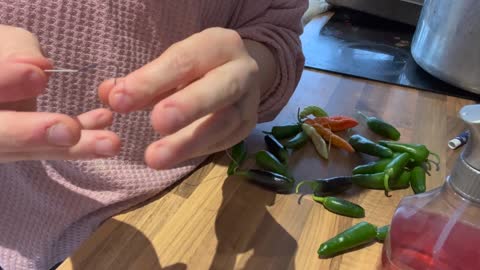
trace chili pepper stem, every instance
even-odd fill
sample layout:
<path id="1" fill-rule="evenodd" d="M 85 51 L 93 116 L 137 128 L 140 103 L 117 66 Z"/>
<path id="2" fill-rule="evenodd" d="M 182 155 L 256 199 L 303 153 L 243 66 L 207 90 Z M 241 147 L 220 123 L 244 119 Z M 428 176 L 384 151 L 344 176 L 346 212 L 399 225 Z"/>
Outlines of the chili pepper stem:
<path id="1" fill-rule="evenodd" d="M 298 201 L 297 201 L 300 206 L 301 204 L 301 202 L 302 198 L 307 194 L 301 194 L 298 199 Z"/>
<path id="2" fill-rule="evenodd" d="M 430 172 L 429 172 L 431 169 L 431 164 L 427 161 L 428 162 L 424 162 L 421 167 L 424 169 L 427 175 L 431 176 Z"/>
<path id="3" fill-rule="evenodd" d="M 430 171 L 432 168 L 431 163 L 429 161 L 431 160 L 426 160 L 428 161 L 424 163 L 424 166 L 427 168 L 424 168 L 428 171 Z"/>
<path id="4" fill-rule="evenodd" d="M 434 156 L 437 160 L 437 161 L 435 162 L 440 163 L 440 159 L 439 155 L 433 152 L 430 152 L 430 155 Z"/>
<path id="5" fill-rule="evenodd" d="M 436 167 L 436 171 L 439 171 L 440 168 L 439 163 L 436 162 L 432 160 L 428 159 L 427 162 L 430 163 L 430 162 L 434 164 Z"/>
<path id="6" fill-rule="evenodd" d="M 296 186 L 295 193 L 299 194 L 297 193 L 299 193 L 299 189 L 302 185 L 306 183 L 308 181 L 302 181 Z"/>
<path id="7" fill-rule="evenodd" d="M 225 150 L 225 151 L 227 155 L 231 161 L 232 162 L 235 164 L 234 175 L 239 166 L 238 162 L 235 160 L 234 159 L 231 154 L 230 154 L 228 150 Z"/>
<path id="8" fill-rule="evenodd" d="M 225 150 L 225 152 L 228 157 L 232 162 L 237 163 L 233 158 L 229 152 L 228 150 L 229 149 Z"/>
<path id="9" fill-rule="evenodd" d="M 297 114 L 297 119 L 298 123 L 303 123 L 301 118 L 300 115 L 300 109 L 301 111 L 300 107 L 298 107 Z"/>
<path id="10" fill-rule="evenodd" d="M 387 193 L 390 191 L 389 182 L 389 174 L 391 170 L 389 172 L 385 173 L 384 180 L 385 196 L 390 197 L 392 196 Z"/>
<path id="11" fill-rule="evenodd" d="M 356 112 L 366 120 L 367 120 L 370 118 L 362 112 L 360 111 L 358 111 Z"/>

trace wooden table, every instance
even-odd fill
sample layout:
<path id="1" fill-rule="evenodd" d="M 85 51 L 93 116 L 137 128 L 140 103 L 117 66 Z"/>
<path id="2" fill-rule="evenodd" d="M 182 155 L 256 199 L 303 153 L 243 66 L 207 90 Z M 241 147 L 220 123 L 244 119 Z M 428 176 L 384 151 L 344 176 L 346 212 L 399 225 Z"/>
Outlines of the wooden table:
<path id="1" fill-rule="evenodd" d="M 389 199 L 382 192 L 354 189 L 346 193 L 343 197 L 362 205 L 366 211 L 366 219 L 354 219 L 332 214 L 306 196 L 299 205 L 299 194 L 278 195 L 260 188 L 238 177 L 226 177 L 226 166 L 229 159 L 223 154 L 217 154 L 190 176 L 174 187 L 141 206 L 106 221 L 76 253 L 61 265 L 59 269 L 155 269 L 225 269 L 375 269 L 381 256 L 381 244 L 374 244 L 363 249 L 330 259 L 319 259 L 315 254 L 321 243 L 356 223 L 363 220 L 379 225 L 388 224 L 401 197 L 412 194 L 410 190 L 395 191 Z M 269 129 L 272 125 L 294 123 L 297 108 L 315 104 L 323 107 L 331 114 L 355 115 L 358 110 L 381 117 L 398 127 L 402 134 L 401 141 L 423 143 L 442 157 L 440 170 L 428 178 L 428 190 L 441 185 L 460 152 L 448 150 L 447 141 L 465 128 L 457 116 L 459 109 L 471 101 L 380 83 L 314 71 L 306 70 L 296 92 L 288 104 L 273 122 L 260 125 L 247 140 L 250 154 L 264 148 L 263 137 L 260 131 Z M 311 144 L 292 155 L 289 165 L 297 179 L 317 178 L 350 174 L 353 166 L 368 161 L 365 157 L 334 149 L 328 162 L 319 159 Z M 378 139 L 362 125 L 352 131 L 374 139 Z M 306 31 L 324 23 L 324 19 L 317 19 L 307 26 Z"/>

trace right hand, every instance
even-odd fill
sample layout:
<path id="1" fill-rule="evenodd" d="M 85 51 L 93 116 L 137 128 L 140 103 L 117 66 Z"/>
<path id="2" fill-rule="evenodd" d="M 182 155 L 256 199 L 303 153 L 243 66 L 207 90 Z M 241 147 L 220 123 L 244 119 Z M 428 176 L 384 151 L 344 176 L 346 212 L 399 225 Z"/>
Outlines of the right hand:
<path id="1" fill-rule="evenodd" d="M 35 36 L 26 30 L 0 24 L 0 79 L 0 163 L 24 160 L 68 160 L 102 158 L 114 156 L 120 151 L 120 140 L 116 134 L 102 129 L 111 125 L 113 119 L 112 112 L 106 109 L 98 109 L 84 113 L 75 118 L 63 114 L 36 112 L 36 97 L 44 92 L 48 81 L 48 76 L 43 70 L 52 68 L 52 64 L 42 55 L 39 43 Z"/>

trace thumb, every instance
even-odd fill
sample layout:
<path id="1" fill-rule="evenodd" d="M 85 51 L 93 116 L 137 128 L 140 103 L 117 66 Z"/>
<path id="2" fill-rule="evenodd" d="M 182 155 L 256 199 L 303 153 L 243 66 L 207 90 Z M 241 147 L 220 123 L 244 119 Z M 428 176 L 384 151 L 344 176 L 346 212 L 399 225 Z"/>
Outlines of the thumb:
<path id="1" fill-rule="evenodd" d="M 37 96 L 44 91 L 48 81 L 48 77 L 43 70 L 52 67 L 51 63 L 44 57 L 41 51 L 40 45 L 36 37 L 31 33 L 23 29 L 4 25 L 0 25 L 0 40 L 3 40 L 0 44 L 0 103 L 7 102 L 17 101 Z"/>
<path id="2" fill-rule="evenodd" d="M 0 103 L 16 101 L 22 100 L 38 96 L 43 92 L 46 87 L 48 80 L 47 75 L 38 67 L 30 64 L 16 63 L 6 61 L 4 62 L 0 62 Z"/>

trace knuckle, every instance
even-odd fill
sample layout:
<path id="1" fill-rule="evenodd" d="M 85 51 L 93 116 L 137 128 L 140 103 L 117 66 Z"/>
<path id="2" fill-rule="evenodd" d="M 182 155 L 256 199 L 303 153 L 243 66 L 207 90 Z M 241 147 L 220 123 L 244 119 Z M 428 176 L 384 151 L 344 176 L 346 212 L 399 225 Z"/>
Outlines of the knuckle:
<path id="1" fill-rule="evenodd" d="M 9 28 L 11 32 L 12 33 L 16 35 L 25 37 L 35 39 L 37 39 L 34 34 L 23 28 L 19 27 L 12 26 Z"/>
<path id="2" fill-rule="evenodd" d="M 10 32 L 14 39 L 20 39 L 24 41 L 27 41 L 38 46 L 39 46 L 39 39 L 34 34 L 27 30 L 23 28 L 17 27 L 11 27 Z"/>
<path id="3" fill-rule="evenodd" d="M 230 45 L 233 47 L 238 48 L 242 48 L 244 45 L 243 41 L 241 37 L 237 31 L 229 29 L 225 29 L 224 36 L 225 39 L 228 43 Z"/>
<path id="4" fill-rule="evenodd" d="M 196 61 L 196 57 L 189 52 L 190 51 L 184 49 L 181 45 L 177 44 L 173 45 L 169 51 L 170 57 L 170 67 L 178 73 L 182 77 L 191 77 L 196 75 L 198 66 Z"/>
<path id="5" fill-rule="evenodd" d="M 235 76 L 234 76 L 228 80 L 227 87 L 226 91 L 228 91 L 227 95 L 229 96 L 233 96 L 240 91 L 243 92 L 244 89 L 243 84 L 241 79 Z"/>
<path id="6" fill-rule="evenodd" d="M 221 44 L 222 44 L 226 47 L 228 47 L 236 50 L 239 49 L 243 49 L 244 45 L 243 40 L 238 32 L 234 30 L 225 28 L 217 27 L 213 27 L 205 30 L 203 31 L 209 36 L 211 36 L 211 39 L 219 40 Z"/>
<path id="7" fill-rule="evenodd" d="M 252 58 L 253 57 L 248 56 L 246 60 L 246 62 L 247 70 L 252 74 L 257 74 L 259 71 L 259 66 L 257 61 Z"/>

